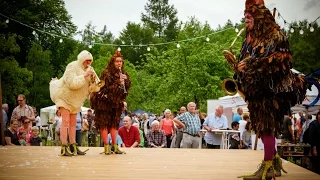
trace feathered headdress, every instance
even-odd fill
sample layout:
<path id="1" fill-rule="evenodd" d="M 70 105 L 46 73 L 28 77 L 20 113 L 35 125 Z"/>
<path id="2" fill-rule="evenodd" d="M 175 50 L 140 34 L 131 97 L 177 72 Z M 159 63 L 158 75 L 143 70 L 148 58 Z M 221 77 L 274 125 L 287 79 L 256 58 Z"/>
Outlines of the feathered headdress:
<path id="1" fill-rule="evenodd" d="M 245 13 L 248 13 L 252 15 L 254 19 L 254 27 L 251 33 L 252 36 L 257 38 L 260 37 L 260 39 L 263 35 L 265 38 L 270 39 L 273 35 L 274 30 L 280 31 L 280 27 L 276 24 L 275 20 L 268 8 L 265 7 L 264 0 L 246 0 L 245 5 Z"/>
<path id="2" fill-rule="evenodd" d="M 114 57 L 122 57 L 121 52 L 118 50 L 116 50 L 113 56 Z"/>

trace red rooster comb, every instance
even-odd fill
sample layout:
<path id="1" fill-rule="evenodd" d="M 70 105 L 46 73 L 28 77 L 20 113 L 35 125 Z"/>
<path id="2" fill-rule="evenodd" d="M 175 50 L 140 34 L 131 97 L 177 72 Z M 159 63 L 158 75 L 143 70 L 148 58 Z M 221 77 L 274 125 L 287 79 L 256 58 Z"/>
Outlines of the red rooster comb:
<path id="1" fill-rule="evenodd" d="M 121 52 L 118 50 L 116 50 L 114 56 L 117 57 L 122 57 Z"/>
<path id="2" fill-rule="evenodd" d="M 246 4 L 245 2 L 246 7 L 251 6 L 255 4 L 259 5 L 262 4 L 264 5 L 264 0 L 246 0 Z"/>

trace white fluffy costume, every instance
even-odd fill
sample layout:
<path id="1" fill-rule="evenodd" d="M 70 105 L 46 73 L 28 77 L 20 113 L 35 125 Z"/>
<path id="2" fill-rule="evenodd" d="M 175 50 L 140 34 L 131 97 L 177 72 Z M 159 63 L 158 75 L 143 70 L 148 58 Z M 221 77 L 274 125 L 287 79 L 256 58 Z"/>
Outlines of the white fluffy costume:
<path id="1" fill-rule="evenodd" d="M 81 107 L 85 100 L 89 97 L 90 76 L 85 78 L 84 74 L 86 70 L 83 64 L 87 59 L 93 61 L 93 57 L 91 53 L 85 50 L 80 52 L 76 60 L 68 64 L 65 71 L 63 75 L 60 79 L 53 79 L 50 83 L 50 96 L 53 102 L 54 102 L 61 112 L 62 118 L 62 124 L 60 128 L 60 136 L 62 144 L 61 151 L 61 155 L 68 155 L 66 156 L 75 155 L 84 155 L 85 153 L 80 151 L 75 142 L 76 130 L 76 114 L 81 111 Z M 67 143 L 67 137 L 69 137 L 70 149 Z"/>

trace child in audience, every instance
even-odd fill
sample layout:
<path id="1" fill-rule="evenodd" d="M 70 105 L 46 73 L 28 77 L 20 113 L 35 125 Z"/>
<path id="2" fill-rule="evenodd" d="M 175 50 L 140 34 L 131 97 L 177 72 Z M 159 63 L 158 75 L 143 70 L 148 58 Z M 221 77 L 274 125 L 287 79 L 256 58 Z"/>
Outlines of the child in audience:
<path id="1" fill-rule="evenodd" d="M 39 134 L 39 130 L 37 126 L 33 126 L 32 129 L 32 138 L 31 136 L 29 144 L 32 146 L 42 146 L 42 139 L 38 136 Z"/>
<path id="2" fill-rule="evenodd" d="M 27 133 L 24 131 L 20 131 L 19 134 L 19 142 L 21 146 L 26 146 L 26 139 Z"/>

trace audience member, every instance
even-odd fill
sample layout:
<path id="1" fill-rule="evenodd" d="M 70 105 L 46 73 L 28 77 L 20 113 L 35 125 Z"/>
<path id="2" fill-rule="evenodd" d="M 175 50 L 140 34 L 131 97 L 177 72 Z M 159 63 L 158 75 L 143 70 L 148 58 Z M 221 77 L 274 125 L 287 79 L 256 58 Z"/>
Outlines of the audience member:
<path id="1" fill-rule="evenodd" d="M 132 121 L 130 117 L 129 116 L 125 116 L 123 120 L 124 125 L 123 126 L 119 128 L 118 133 L 122 139 L 124 144 L 125 144 L 125 147 L 132 147 L 130 148 L 138 147 L 140 142 L 140 136 L 138 128 L 132 126 Z"/>
<path id="2" fill-rule="evenodd" d="M 38 127 L 34 126 L 32 128 L 32 136 L 29 141 L 29 144 L 32 146 L 42 146 L 42 139 L 37 135 L 39 135 L 39 131 Z"/>
<path id="3" fill-rule="evenodd" d="M 205 135 L 204 139 L 207 145 L 207 148 L 212 149 L 220 149 L 221 142 L 222 136 L 221 134 L 216 134 L 211 130 L 220 129 L 227 129 L 228 127 L 228 121 L 225 115 L 223 115 L 223 106 L 219 105 L 220 106 L 217 106 L 214 113 L 207 116 L 204 123 L 203 124 L 204 129 L 208 130 L 207 131 Z"/>
<path id="4" fill-rule="evenodd" d="M 10 125 L 9 128 L 4 131 L 5 141 L 6 145 L 7 145 L 13 146 L 20 145 L 17 133 L 18 125 L 18 120 L 14 119 L 10 121 Z"/>
<path id="5" fill-rule="evenodd" d="M 154 148 L 164 148 L 166 145 L 166 138 L 165 134 L 163 130 L 160 130 L 160 126 L 158 120 L 157 122 L 156 120 L 152 122 L 152 129 L 148 132 L 147 137 L 149 147 Z"/>
<path id="6" fill-rule="evenodd" d="M 241 149 L 242 147 L 240 143 L 240 133 L 230 133 L 229 137 L 229 141 L 230 145 L 229 149 Z M 238 131 L 239 127 L 239 123 L 235 121 L 231 123 L 232 130 L 234 130 Z"/>

